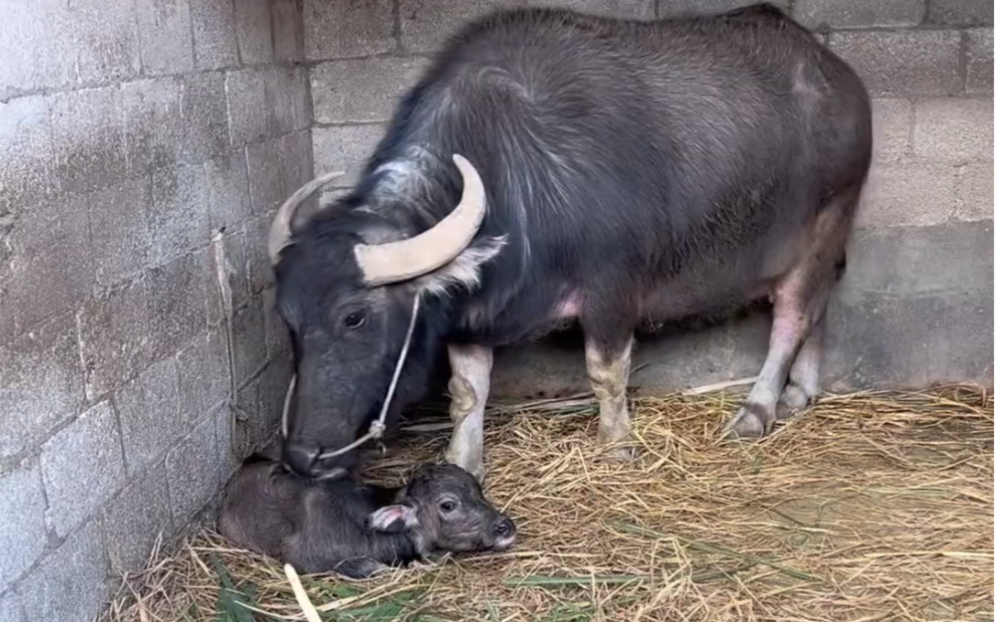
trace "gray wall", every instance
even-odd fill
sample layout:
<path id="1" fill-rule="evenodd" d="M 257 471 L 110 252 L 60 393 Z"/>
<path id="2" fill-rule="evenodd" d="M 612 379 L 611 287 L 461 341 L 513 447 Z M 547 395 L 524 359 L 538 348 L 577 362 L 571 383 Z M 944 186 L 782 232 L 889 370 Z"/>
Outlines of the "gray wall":
<path id="1" fill-rule="evenodd" d="M 875 160 L 848 257 L 848 273 L 831 305 L 823 372 L 825 387 L 832 390 L 923 385 L 948 379 L 993 384 L 993 194 L 992 3 L 988 0 L 790 0 L 779 3 L 806 25 L 818 30 L 825 41 L 857 70 L 874 98 Z M 723 10 L 750 0 L 551 0 L 547 1 L 387 0 L 364 2 L 305 1 L 305 53 L 309 64 L 314 113 L 313 137 L 316 172 L 343 168 L 351 173 L 340 182 L 349 186 L 382 132 L 398 95 L 415 80 L 428 55 L 461 20 L 496 6 L 559 4 L 606 14 L 646 18 L 688 9 Z M 757 374 L 765 353 L 770 318 L 763 314 L 707 330 L 642 341 L 636 349 L 632 384 L 646 391 L 673 390 Z M 498 353 L 492 394 L 498 397 L 532 397 L 588 390 L 580 344 L 562 346 L 542 343 Z"/>
<path id="2" fill-rule="evenodd" d="M 273 329 L 271 275 L 263 243 L 272 207 L 312 175 L 309 102 L 300 7 L 295 0 L 44 0 L 6 9 L 0 28 L 0 622 L 88 620 L 106 596 L 105 586 L 120 571 L 140 567 L 160 529 L 170 535 L 213 498 L 238 454 L 272 424 L 289 372 L 282 334 Z M 234 381 L 245 423 L 233 423 L 225 324 L 211 235 L 222 228 L 233 314 Z"/>
<path id="3" fill-rule="evenodd" d="M 317 172 L 343 167 L 355 172 L 380 135 L 398 94 L 413 82 L 426 57 L 459 21 L 499 2 L 454 0 L 41 0 L 7 13 L 0 34 L 0 552 L 0 621 L 84 620 L 98 608 L 118 572 L 139 567 L 159 530 L 174 534 L 212 500 L 236 459 L 273 429 L 289 372 L 285 336 L 275 314 L 264 237 L 274 205 Z M 825 28 L 830 45 L 853 62 L 875 96 L 876 162 L 846 280 L 833 304 L 826 376 L 831 388 L 922 384 L 942 378 L 992 382 L 992 7 L 982 0 L 794 0 L 790 8 L 808 24 Z M 633 382 L 649 390 L 694 385 L 755 373 L 764 355 L 766 320 L 762 317 L 698 333 L 642 343 Z M 500 355 L 494 394 L 516 396 L 587 389 L 579 350 L 539 344 Z M 575 0 L 566 4 L 612 14 L 649 17 L 680 8 L 726 8 L 730 0 L 674 1 Z M 221 228 L 230 309 L 219 294 L 217 258 L 210 237 Z M 231 378 L 225 327 L 229 309 L 233 320 Z"/>

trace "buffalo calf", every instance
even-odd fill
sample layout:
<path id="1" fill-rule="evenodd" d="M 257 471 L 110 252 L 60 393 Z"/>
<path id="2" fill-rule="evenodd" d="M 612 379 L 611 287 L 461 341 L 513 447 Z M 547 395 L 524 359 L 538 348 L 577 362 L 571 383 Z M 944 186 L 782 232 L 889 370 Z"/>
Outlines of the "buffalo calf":
<path id="1" fill-rule="evenodd" d="M 462 468 L 449 464 L 423 464 L 416 468 L 405 486 L 394 488 L 361 485 L 349 478 L 323 480 L 303 479 L 286 470 L 277 457 L 262 452 L 249 457 L 227 486 L 219 519 L 220 534 L 238 545 L 293 565 L 299 572 L 311 573 L 334 571 L 358 579 L 388 566 L 402 566 L 435 552 L 505 550 L 514 544 L 517 535 L 514 522 L 487 502 L 476 479 Z"/>

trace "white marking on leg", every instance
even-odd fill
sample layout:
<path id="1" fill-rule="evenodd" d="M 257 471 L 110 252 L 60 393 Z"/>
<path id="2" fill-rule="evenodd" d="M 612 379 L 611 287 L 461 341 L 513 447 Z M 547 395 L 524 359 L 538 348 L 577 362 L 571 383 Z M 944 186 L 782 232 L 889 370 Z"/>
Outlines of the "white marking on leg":
<path id="1" fill-rule="evenodd" d="M 491 371 L 493 363 L 493 350 L 488 347 L 472 345 L 449 345 L 448 352 L 452 375 L 448 385 L 451 397 L 450 415 L 454 425 L 453 434 L 445 455 L 446 461 L 457 465 L 474 475 L 478 480 L 482 480 L 485 472 L 483 462 L 483 427 L 484 411 L 489 393 Z"/>
<path id="2" fill-rule="evenodd" d="M 599 403 L 599 422 L 597 438 L 599 443 L 611 443 L 625 440 L 631 432 L 631 421 L 627 405 L 626 392 L 631 364 L 631 353 L 634 339 L 630 336 L 622 351 L 613 357 L 605 355 L 591 339 L 585 338 L 585 355 L 587 370 L 592 389 Z M 631 457 L 632 453 L 630 449 L 622 449 L 623 457 Z"/>

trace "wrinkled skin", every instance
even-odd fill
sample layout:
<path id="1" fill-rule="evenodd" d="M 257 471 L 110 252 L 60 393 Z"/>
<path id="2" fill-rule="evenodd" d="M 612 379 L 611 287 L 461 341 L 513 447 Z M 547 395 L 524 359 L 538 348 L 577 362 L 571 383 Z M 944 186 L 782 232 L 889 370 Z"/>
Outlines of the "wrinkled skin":
<path id="1" fill-rule="evenodd" d="M 220 533 L 238 545 L 292 565 L 302 573 L 335 572 L 352 577 L 363 577 L 389 566 L 402 566 L 437 552 L 502 551 L 512 546 L 517 538 L 514 522 L 487 502 L 476 479 L 455 465 L 419 465 L 405 486 L 398 488 L 364 486 L 347 477 L 324 480 L 304 479 L 287 472 L 273 451 L 251 455 L 227 485 L 219 520 Z"/>

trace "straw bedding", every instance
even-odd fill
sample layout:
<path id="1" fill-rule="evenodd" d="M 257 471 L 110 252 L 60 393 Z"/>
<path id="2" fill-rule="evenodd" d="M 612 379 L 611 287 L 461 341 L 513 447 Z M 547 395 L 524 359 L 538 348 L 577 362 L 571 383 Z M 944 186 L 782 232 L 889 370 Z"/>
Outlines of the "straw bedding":
<path id="1" fill-rule="evenodd" d="M 991 395 L 969 387 L 946 387 L 926 393 L 876 393 L 827 397 L 760 443 L 735 446 L 716 444 L 717 430 L 738 405 L 739 394 L 719 394 L 633 399 L 632 412 L 641 456 L 630 465 L 609 461 L 594 443 L 596 408 L 588 399 L 540 403 L 523 408 L 495 408 L 486 423 L 487 495 L 517 520 L 521 541 L 507 553 L 452 557 L 362 581 L 347 581 L 331 576 L 305 576 L 300 579 L 323 620 L 625 621 L 646 620 L 992 620 L 993 610 L 993 410 Z M 235 549 L 207 529 L 153 556 L 146 571 L 128 577 L 102 620 L 142 622 L 184 620 L 305 620 L 282 565 Z M 415 460 L 436 460 L 449 435 L 420 420 L 391 444 L 389 455 L 368 467 L 368 477 L 395 483 Z"/>

